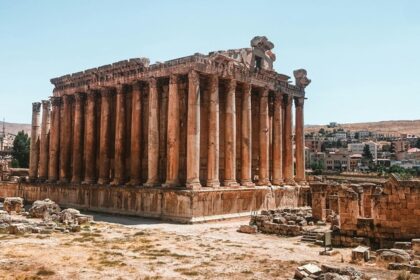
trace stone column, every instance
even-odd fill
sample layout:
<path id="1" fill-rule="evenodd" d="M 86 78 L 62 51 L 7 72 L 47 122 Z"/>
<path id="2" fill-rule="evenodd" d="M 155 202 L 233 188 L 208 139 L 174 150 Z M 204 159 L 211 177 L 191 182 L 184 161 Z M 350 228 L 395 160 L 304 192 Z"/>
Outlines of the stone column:
<path id="1" fill-rule="evenodd" d="M 282 95 L 276 91 L 274 99 L 274 105 L 273 128 L 273 147 L 272 154 L 273 166 L 272 185 L 281 185 L 283 182 L 282 162 L 283 150 L 283 135 L 282 122 L 283 118 L 282 103 Z"/>
<path id="2" fill-rule="evenodd" d="M 178 86 L 178 76 L 171 74 L 169 82 L 168 110 L 167 135 L 167 173 L 165 186 L 172 187 L 179 186 L 179 167 L 180 145 L 180 114 Z"/>
<path id="3" fill-rule="evenodd" d="M 141 136 L 141 117 L 142 113 L 141 109 L 142 105 L 141 94 L 141 87 L 139 82 L 135 82 L 132 86 L 132 104 L 131 127 L 131 145 L 130 168 L 130 185 L 136 186 L 141 183 Z"/>
<path id="4" fill-rule="evenodd" d="M 84 152 L 85 158 L 85 171 L 84 184 L 92 184 L 96 182 L 96 151 L 97 147 L 96 140 L 96 111 L 97 107 L 96 104 L 97 100 L 96 95 L 96 91 L 92 90 L 88 92 L 87 98 L 86 119 L 86 140 Z"/>
<path id="5" fill-rule="evenodd" d="M 242 163 L 241 170 L 241 185 L 247 187 L 252 187 L 256 185 L 252 181 L 252 133 L 252 126 L 251 121 L 252 117 L 251 110 L 251 94 L 252 86 L 249 84 L 245 84 L 244 86 L 242 102 L 242 121 L 241 154 L 241 159 Z"/>
<path id="6" fill-rule="evenodd" d="M 294 177 L 293 154 L 293 144 L 292 137 L 293 139 L 292 130 L 292 95 L 284 95 L 283 103 L 284 109 L 284 115 L 283 136 L 284 134 L 283 143 L 283 174 L 285 183 L 290 184 L 294 184 Z"/>
<path id="7" fill-rule="evenodd" d="M 158 174 L 159 170 L 159 134 L 158 113 L 159 111 L 157 86 L 156 83 L 156 79 L 152 77 L 149 80 L 149 88 L 148 125 L 148 176 L 147 181 L 145 184 L 146 187 L 153 187 L 159 185 L 159 178 Z"/>
<path id="8" fill-rule="evenodd" d="M 74 116 L 73 139 L 73 146 L 72 167 L 73 165 L 72 174 L 72 178 L 71 182 L 77 184 L 81 182 L 82 175 L 83 157 L 83 152 L 84 120 L 84 113 L 85 93 L 75 93 L 75 112 Z"/>
<path id="9" fill-rule="evenodd" d="M 59 179 L 61 183 L 68 183 L 70 179 L 71 151 L 71 140 L 72 136 L 71 125 L 72 115 L 71 117 L 72 112 L 71 108 L 72 96 L 68 95 L 63 95 L 63 102 L 62 119 L 61 117 L 62 122 L 62 126 L 60 142 L 60 170 Z"/>
<path id="10" fill-rule="evenodd" d="M 33 102 L 32 105 L 32 126 L 31 130 L 30 151 L 29 174 L 29 179 L 34 182 L 38 176 L 39 157 L 40 139 L 40 120 L 41 122 L 40 116 L 41 102 Z"/>
<path id="11" fill-rule="evenodd" d="M 217 75 L 211 75 L 209 79 L 209 89 L 210 99 L 208 121 L 208 140 L 207 181 L 207 187 L 211 187 L 215 188 L 220 187 L 219 174 L 219 81 Z"/>
<path id="12" fill-rule="evenodd" d="M 187 174 L 186 187 L 189 189 L 196 189 L 201 188 L 199 177 L 200 163 L 200 93 L 199 74 L 195 70 L 191 70 L 188 75 L 188 104 L 187 127 Z"/>
<path id="13" fill-rule="evenodd" d="M 114 176 L 113 185 L 121 185 L 125 183 L 125 154 L 126 120 L 126 104 L 125 100 L 126 88 L 124 85 L 118 85 L 116 91 L 117 92 L 116 99 L 116 118 L 115 141 L 115 157 Z"/>
<path id="14" fill-rule="evenodd" d="M 305 156 L 304 133 L 304 97 L 300 98 L 295 98 L 295 107 L 296 113 L 295 118 L 296 116 L 295 125 L 295 137 L 296 159 L 296 175 L 295 179 L 297 182 L 301 182 L 305 180 Z"/>
<path id="15" fill-rule="evenodd" d="M 224 170 L 224 186 L 235 187 L 239 186 L 236 180 L 236 115 L 236 80 L 232 79 L 228 81 L 228 87 L 226 97 L 225 120 L 225 144 L 224 159 L 225 163 Z"/>
<path id="16" fill-rule="evenodd" d="M 99 155 L 99 169 L 98 184 L 109 184 L 110 180 L 110 163 L 111 157 L 110 153 L 111 139 L 111 101 L 110 99 L 113 92 L 113 88 L 104 88 L 100 90 L 101 106 L 100 132 Z"/>
<path id="17" fill-rule="evenodd" d="M 38 181 L 45 181 L 48 177 L 48 169 L 49 147 L 50 124 L 51 108 L 51 104 L 49 100 L 42 100 L 42 119 L 41 128 L 40 151 L 39 174 Z"/>
<path id="18" fill-rule="evenodd" d="M 50 97 L 52 106 L 51 117 L 50 142 L 49 145 L 49 154 L 48 181 L 52 183 L 57 181 L 59 176 L 58 172 L 60 141 L 60 117 L 61 97 Z"/>
<path id="19" fill-rule="evenodd" d="M 258 185 L 271 185 L 269 178 L 269 140 L 270 142 L 269 135 L 269 106 L 268 97 L 269 91 L 265 88 L 260 89 L 259 104 L 259 114 L 260 118 L 259 133 L 259 176 Z"/>

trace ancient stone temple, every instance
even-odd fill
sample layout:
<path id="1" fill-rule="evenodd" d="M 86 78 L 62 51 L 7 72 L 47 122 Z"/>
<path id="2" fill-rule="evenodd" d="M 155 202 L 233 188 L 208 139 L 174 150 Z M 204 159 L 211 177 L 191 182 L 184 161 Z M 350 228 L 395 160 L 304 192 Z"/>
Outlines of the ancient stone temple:
<path id="1" fill-rule="evenodd" d="M 83 199 L 99 201 L 94 208 L 133 208 L 138 212 L 138 207 L 155 203 L 169 193 L 179 194 L 206 193 L 208 197 L 217 194 L 234 196 L 246 190 L 252 197 L 249 202 L 242 201 L 241 210 L 209 211 L 206 215 L 213 215 L 254 210 L 267 201 L 265 197 L 255 203 L 257 193 L 272 190 L 269 186 L 278 186 L 278 190 L 285 189 L 285 184 L 295 191 L 305 179 L 304 148 L 304 114 L 305 88 L 310 82 L 304 69 L 294 70 L 295 84 L 291 83 L 288 76 L 274 71 L 273 66 L 276 57 L 272 50 L 275 46 L 265 37 L 254 37 L 249 48 L 212 52 L 207 55 L 197 54 L 160 63 L 150 64 L 148 58 L 135 58 L 52 79 L 54 87 L 53 96 L 48 100 L 33 104 L 30 173 L 31 187 L 42 186 L 55 193 L 57 188 L 78 200 L 68 203 L 90 208 Z M 108 205 L 123 191 L 141 196 L 140 206 Z M 159 198 L 145 198 L 151 192 L 159 193 Z M 89 198 L 82 198 L 81 190 L 89 194 Z M 104 192 L 111 197 L 104 198 Z M 72 189 L 76 194 L 69 194 Z"/>

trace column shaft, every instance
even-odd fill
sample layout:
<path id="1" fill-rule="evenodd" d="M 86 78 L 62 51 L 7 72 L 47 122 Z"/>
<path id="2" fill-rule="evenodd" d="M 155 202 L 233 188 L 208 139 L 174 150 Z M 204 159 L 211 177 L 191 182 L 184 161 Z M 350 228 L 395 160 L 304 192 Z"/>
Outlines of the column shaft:
<path id="1" fill-rule="evenodd" d="M 292 141 L 293 137 L 292 132 L 292 96 L 286 95 L 284 97 L 284 120 L 283 131 L 284 135 L 283 158 L 283 175 L 286 183 L 290 184 L 294 184 L 294 177 L 293 154 L 293 145 Z"/>
<path id="2" fill-rule="evenodd" d="M 219 174 L 219 83 L 217 75 L 211 75 L 209 79 L 209 90 L 210 98 L 208 122 L 208 142 L 207 179 L 207 187 L 220 187 Z"/>
<path id="3" fill-rule="evenodd" d="M 51 108 L 51 104 L 49 100 L 42 100 L 42 119 L 41 128 L 40 151 L 39 174 L 39 181 L 45 181 L 48 177 L 48 169 L 49 147 L 50 124 Z"/>
<path id="4" fill-rule="evenodd" d="M 304 98 L 295 98 L 296 117 L 295 126 L 295 136 L 296 158 L 296 175 L 295 179 L 298 183 L 305 180 L 305 152 L 304 147 L 305 149 L 304 142 Z"/>
<path id="5" fill-rule="evenodd" d="M 123 85 L 117 85 L 116 108 L 116 120 L 115 143 L 115 157 L 114 176 L 113 185 L 121 185 L 125 183 L 125 154 L 126 120 L 126 108 L 125 99 L 126 87 Z"/>
<path id="6" fill-rule="evenodd" d="M 148 124 L 148 178 L 145 186 L 150 187 L 157 186 L 159 183 L 158 169 L 159 165 L 159 136 L 158 111 L 159 113 L 158 96 L 157 87 L 155 78 L 150 78 L 149 83 L 149 91 Z"/>
<path id="7" fill-rule="evenodd" d="M 228 87 L 226 97 L 225 120 L 225 144 L 224 159 L 225 163 L 224 170 L 224 185 L 227 186 L 234 187 L 239 186 L 236 180 L 236 115 L 236 80 L 232 79 L 228 83 Z"/>
<path id="8" fill-rule="evenodd" d="M 74 116 L 73 137 L 73 146 L 72 167 L 73 165 L 72 174 L 72 183 L 80 184 L 82 176 L 83 158 L 83 152 L 84 120 L 84 111 L 85 93 L 75 93 L 75 112 Z"/>
<path id="9" fill-rule="evenodd" d="M 96 151 L 97 147 L 96 140 L 96 107 L 97 109 L 96 102 L 97 98 L 96 97 L 96 91 L 92 91 L 88 92 L 87 98 L 86 121 L 86 142 L 84 147 L 85 161 L 85 174 L 84 183 L 88 184 L 92 184 L 96 182 Z"/>
<path id="10" fill-rule="evenodd" d="M 171 74 L 169 84 L 168 109 L 167 136 L 167 172 L 166 181 L 165 185 L 169 187 L 179 186 L 179 167 L 180 145 L 180 103 L 179 99 L 178 86 L 178 76 Z"/>
<path id="11" fill-rule="evenodd" d="M 60 116 L 61 98 L 52 96 L 51 99 L 52 110 L 51 113 L 51 126 L 50 133 L 49 154 L 49 158 L 48 165 L 49 163 L 48 177 L 48 181 L 52 183 L 57 181 L 59 176 L 58 170 L 59 166 L 59 160 L 60 138 Z"/>
<path id="12" fill-rule="evenodd" d="M 40 142 L 40 114 L 41 102 L 33 102 L 32 105 L 32 126 L 31 130 L 30 151 L 29 174 L 29 179 L 32 181 L 36 180 L 38 177 L 39 158 Z"/>
<path id="13" fill-rule="evenodd" d="M 186 187 L 189 189 L 193 189 L 200 188 L 201 186 L 199 178 L 200 160 L 200 93 L 199 74 L 193 70 L 188 73 L 188 102 L 187 125 L 187 178 Z"/>
<path id="14" fill-rule="evenodd" d="M 241 186 L 252 187 L 256 185 L 252 181 L 252 164 L 252 128 L 251 119 L 252 121 L 251 92 L 252 88 L 250 84 L 245 84 L 244 86 L 242 104 L 242 126 L 241 149 L 241 159 L 242 163 L 241 170 Z"/>
<path id="15" fill-rule="evenodd" d="M 282 122 L 283 118 L 282 103 L 282 95 L 276 92 L 274 100 L 274 105 L 273 128 L 273 148 L 272 152 L 273 162 L 273 172 L 272 181 L 273 185 L 281 185 L 283 182 L 282 162 L 283 150 L 283 135 Z"/>
<path id="16" fill-rule="evenodd" d="M 98 184 L 109 184 L 110 180 L 110 165 L 111 157 L 110 153 L 111 139 L 111 103 L 110 99 L 114 89 L 108 88 L 103 88 L 100 93 L 101 97 L 101 112 L 100 127 L 99 160 L 99 171 Z"/>
<path id="17" fill-rule="evenodd" d="M 270 185 L 269 174 L 269 110 L 268 93 L 270 92 L 265 88 L 260 90 L 259 95 L 260 93 L 259 100 L 259 113 L 260 117 L 259 134 L 259 178 L 258 185 Z"/>
<path id="18" fill-rule="evenodd" d="M 62 127 L 60 141 L 60 173 L 59 175 L 61 183 L 68 183 L 70 179 L 71 151 L 71 142 L 72 134 L 71 127 L 72 113 L 71 106 L 72 96 L 64 95 L 63 98 L 63 107 L 61 120 L 62 122 Z"/>
<path id="19" fill-rule="evenodd" d="M 139 185 L 141 182 L 141 127 L 141 117 L 142 113 L 141 109 L 142 105 L 141 94 L 142 96 L 140 84 L 137 82 L 133 84 L 132 99 L 132 104 L 131 127 L 131 145 L 130 168 L 130 185 Z"/>

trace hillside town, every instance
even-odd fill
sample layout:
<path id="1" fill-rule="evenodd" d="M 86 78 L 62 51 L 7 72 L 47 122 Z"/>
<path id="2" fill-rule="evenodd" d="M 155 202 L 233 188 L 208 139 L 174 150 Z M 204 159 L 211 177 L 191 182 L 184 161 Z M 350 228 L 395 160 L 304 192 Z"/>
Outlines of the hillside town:
<path id="1" fill-rule="evenodd" d="M 332 122 L 327 127 L 327 129 L 322 128 L 316 133 L 313 132 L 305 134 L 305 148 L 306 166 L 307 172 L 318 174 L 323 172 L 332 173 L 351 172 L 396 173 L 405 173 L 418 176 L 420 173 L 420 137 L 412 134 L 387 134 L 366 130 L 354 131 L 344 130 L 339 124 Z"/>

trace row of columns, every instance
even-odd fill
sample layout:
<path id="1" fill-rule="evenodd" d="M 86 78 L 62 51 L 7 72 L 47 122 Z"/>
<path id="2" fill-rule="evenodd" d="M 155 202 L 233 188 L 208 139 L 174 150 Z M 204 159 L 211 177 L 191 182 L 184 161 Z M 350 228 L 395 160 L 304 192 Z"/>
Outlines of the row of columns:
<path id="1" fill-rule="evenodd" d="M 107 184 L 120 185 L 126 183 L 125 178 L 130 177 L 129 185 L 139 185 L 141 181 L 141 170 L 142 106 L 141 89 L 138 82 L 132 85 L 131 108 L 131 138 L 127 140 L 127 111 L 125 99 L 127 85 L 118 85 L 114 88 L 104 88 L 74 95 L 74 114 L 71 109 L 72 96 L 51 97 L 51 101 L 42 101 L 42 122 L 40 125 L 40 103 L 33 103 L 32 132 L 30 158 L 30 179 L 43 181 L 68 183 Z M 209 75 L 209 98 L 207 164 L 207 179 L 206 186 L 215 188 L 221 185 L 233 187 L 240 186 L 251 187 L 255 185 L 252 176 L 252 113 L 251 94 L 252 86 L 248 84 L 241 85 L 241 112 L 236 112 L 237 81 L 228 80 L 226 93 L 224 127 L 224 182 L 219 182 L 219 173 L 220 123 L 219 80 L 217 75 Z M 270 140 L 269 90 L 265 88 L 258 88 L 259 102 L 259 161 L 257 185 L 277 185 L 305 180 L 304 161 L 303 112 L 303 99 L 280 93 L 275 93 L 272 123 L 272 147 Z M 166 149 L 167 153 L 166 170 L 166 182 L 159 182 L 159 100 L 156 79 L 151 77 L 148 81 L 148 116 L 147 151 L 148 157 L 146 186 L 151 187 L 161 185 L 171 187 L 180 186 L 180 130 L 179 75 L 170 75 L 169 80 Z M 195 70 L 188 73 L 186 172 L 186 188 L 191 189 L 200 188 L 200 76 Z M 240 151 L 241 165 L 239 178 L 236 178 L 236 148 L 237 142 L 236 117 L 241 114 L 241 134 Z M 296 110 L 295 131 L 296 155 L 296 176 L 294 176 L 292 122 L 292 104 L 294 99 Z M 111 99 L 116 89 L 115 122 L 115 135 L 111 135 Z M 110 182 L 111 152 L 111 136 L 115 139 L 114 170 L 113 182 Z M 126 166 L 126 141 L 130 141 L 130 164 Z M 101 101 L 99 120 L 96 112 L 98 108 L 96 100 L 98 94 Z M 96 126 L 100 126 L 99 145 L 96 144 Z M 270 175 L 270 146 L 271 147 L 272 171 Z M 96 156 L 99 148 L 98 163 Z"/>

